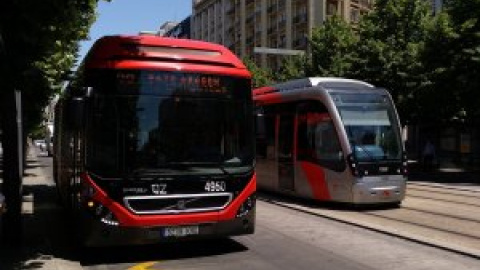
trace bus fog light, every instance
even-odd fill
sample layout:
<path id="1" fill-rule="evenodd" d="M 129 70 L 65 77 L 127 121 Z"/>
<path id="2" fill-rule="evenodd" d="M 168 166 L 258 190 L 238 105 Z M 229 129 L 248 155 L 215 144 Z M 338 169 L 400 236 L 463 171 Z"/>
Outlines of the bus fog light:
<path id="1" fill-rule="evenodd" d="M 255 195 L 251 195 L 242 203 L 237 212 L 236 217 L 242 217 L 248 214 L 253 208 L 255 204 Z"/>
<path id="2" fill-rule="evenodd" d="M 108 210 L 107 209 L 107 213 L 101 218 L 101 222 L 105 223 L 106 224 L 112 226 L 118 226 L 119 224 L 118 220 L 116 218 L 112 212 Z"/>

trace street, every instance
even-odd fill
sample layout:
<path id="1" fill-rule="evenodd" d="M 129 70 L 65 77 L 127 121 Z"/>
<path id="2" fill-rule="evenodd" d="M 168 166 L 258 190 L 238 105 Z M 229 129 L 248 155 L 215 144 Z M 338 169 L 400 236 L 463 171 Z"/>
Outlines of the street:
<path id="1" fill-rule="evenodd" d="M 2 250 L 0 269 L 108 269 L 112 270 L 167 269 L 377 269 L 480 269 L 479 256 L 466 256 L 435 245 L 429 245 L 421 241 L 412 241 L 401 235 L 397 237 L 390 233 L 384 233 L 377 228 L 393 226 L 399 231 L 407 232 L 411 235 L 421 230 L 399 224 L 414 223 L 431 225 L 429 233 L 433 242 L 448 231 L 449 221 L 457 232 L 463 231 L 463 238 L 451 238 L 458 245 L 464 244 L 472 250 L 478 247 L 478 223 L 478 191 L 452 190 L 456 194 L 472 193 L 463 199 L 449 193 L 450 200 L 440 199 L 445 204 L 439 208 L 438 202 L 430 202 L 419 193 L 423 190 L 431 191 L 434 187 L 417 184 L 409 185 L 409 196 L 400 209 L 384 209 L 356 211 L 262 193 L 258 201 L 256 231 L 254 235 L 215 240 L 144 246 L 80 249 L 73 244 L 68 229 L 69 223 L 65 212 L 57 204 L 51 169 L 51 158 L 35 149 L 34 155 L 30 156 L 25 180 L 24 215 L 26 236 L 23 250 Z M 451 219 L 447 222 L 435 220 L 433 214 L 418 213 L 417 206 L 435 209 Z M 402 218 L 402 223 L 389 224 Z"/>

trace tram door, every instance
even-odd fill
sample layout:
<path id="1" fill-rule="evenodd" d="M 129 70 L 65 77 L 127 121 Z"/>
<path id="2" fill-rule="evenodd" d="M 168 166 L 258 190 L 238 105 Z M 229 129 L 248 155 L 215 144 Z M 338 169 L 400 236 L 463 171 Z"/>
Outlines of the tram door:
<path id="1" fill-rule="evenodd" d="M 294 132 L 294 124 L 295 114 L 280 114 L 278 122 L 278 146 L 277 150 L 278 164 L 278 174 L 279 188 L 280 190 L 293 191 L 295 190 L 294 183 L 294 156 L 293 152 Z"/>

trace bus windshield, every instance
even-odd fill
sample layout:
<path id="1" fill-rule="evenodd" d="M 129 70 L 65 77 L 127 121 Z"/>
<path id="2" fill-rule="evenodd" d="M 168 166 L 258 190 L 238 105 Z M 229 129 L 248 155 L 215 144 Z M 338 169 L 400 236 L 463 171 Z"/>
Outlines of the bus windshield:
<path id="1" fill-rule="evenodd" d="M 251 169 L 253 165 L 253 139 L 250 135 L 252 130 L 252 112 L 250 84 L 249 79 L 211 75 L 164 72 L 140 71 L 117 71 L 116 73 L 108 72 L 96 72 L 102 74 L 102 83 L 93 87 L 92 95 L 89 99 L 89 113 L 87 153 L 87 168 L 103 175 L 121 175 L 138 172 L 167 173 L 173 170 L 189 173 L 213 171 L 221 170 L 225 172 Z"/>
<path id="2" fill-rule="evenodd" d="M 402 151 L 401 142 L 401 138 L 399 133 L 398 122 L 394 111 L 394 107 L 389 98 L 385 95 L 378 93 L 365 94 L 335 93 L 332 97 L 338 109 L 356 159 L 362 161 L 401 159 Z"/>

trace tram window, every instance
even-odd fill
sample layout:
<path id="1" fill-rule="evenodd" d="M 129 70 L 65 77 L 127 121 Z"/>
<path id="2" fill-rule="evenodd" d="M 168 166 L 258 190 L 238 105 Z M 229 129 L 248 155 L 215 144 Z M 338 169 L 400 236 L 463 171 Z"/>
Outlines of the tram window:
<path id="1" fill-rule="evenodd" d="M 325 106 L 319 102 L 308 101 L 300 104 L 297 109 L 298 116 L 297 145 L 297 159 L 317 163 L 328 168 L 338 171 L 344 170 L 345 165 L 341 156 L 342 151 L 334 125 L 328 112 Z"/>

